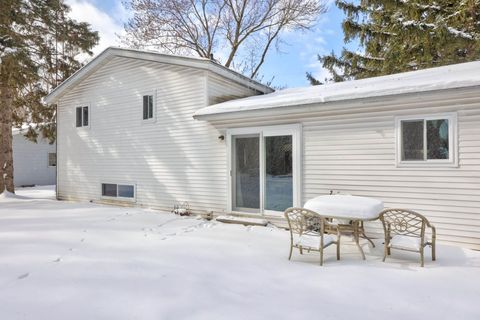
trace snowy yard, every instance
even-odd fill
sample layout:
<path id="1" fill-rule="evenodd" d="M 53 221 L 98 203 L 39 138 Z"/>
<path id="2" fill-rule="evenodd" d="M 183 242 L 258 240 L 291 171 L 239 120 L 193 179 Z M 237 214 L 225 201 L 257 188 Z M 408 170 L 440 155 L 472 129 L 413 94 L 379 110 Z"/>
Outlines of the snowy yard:
<path id="1" fill-rule="evenodd" d="M 480 319 L 480 308 L 477 304 L 480 296 L 480 252 L 439 245 L 437 262 L 432 263 L 428 253 L 425 268 L 419 268 L 417 255 L 403 254 L 404 260 L 388 259 L 386 264 L 381 262 L 381 243 L 373 250 L 366 249 L 368 261 L 362 261 L 354 246 L 347 240 L 342 247 L 342 261 L 335 261 L 333 247 L 328 248 L 324 267 L 318 266 L 318 254 L 301 256 L 296 252 L 291 263 L 287 259 L 289 237 L 286 231 L 274 228 L 246 227 L 181 217 L 149 210 L 104 206 L 87 203 L 56 202 L 48 188 L 18 190 L 21 199 L 0 199 L 0 319 L 268 319 L 343 319 L 350 318 L 373 319 Z M 396 250 L 394 258 L 403 256 Z"/>

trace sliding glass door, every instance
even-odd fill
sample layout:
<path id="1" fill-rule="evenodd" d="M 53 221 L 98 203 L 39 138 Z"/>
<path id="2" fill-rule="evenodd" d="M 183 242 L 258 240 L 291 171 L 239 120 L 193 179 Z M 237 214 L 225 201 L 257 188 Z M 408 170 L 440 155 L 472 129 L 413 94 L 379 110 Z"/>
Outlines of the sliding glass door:
<path id="1" fill-rule="evenodd" d="M 230 145 L 231 209 L 235 211 L 276 214 L 282 212 L 288 207 L 299 205 L 299 160 L 299 126 L 282 126 L 280 127 L 250 128 L 229 130 L 228 139 Z"/>
<path id="2" fill-rule="evenodd" d="M 272 211 L 283 211 L 288 208 L 293 206 L 293 177 L 292 138 L 291 134 L 282 136 L 270 136 L 264 137 L 265 157 L 265 177 L 264 200 L 264 209 Z"/>
<path id="3" fill-rule="evenodd" d="M 234 173 L 233 177 L 234 203 L 234 211 L 245 211 L 260 212 L 260 160 L 259 137 L 258 135 L 254 136 L 235 136 L 233 140 L 234 144 Z"/>

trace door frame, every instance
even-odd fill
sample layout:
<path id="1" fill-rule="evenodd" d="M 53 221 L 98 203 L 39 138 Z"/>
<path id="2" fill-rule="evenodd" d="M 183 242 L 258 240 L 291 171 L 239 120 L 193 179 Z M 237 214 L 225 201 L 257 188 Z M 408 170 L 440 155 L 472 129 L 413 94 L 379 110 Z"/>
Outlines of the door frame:
<path id="1" fill-rule="evenodd" d="M 233 193 L 234 189 L 233 184 L 234 180 L 233 175 L 233 167 L 235 152 L 233 148 L 233 137 L 243 135 L 259 135 L 260 161 L 260 212 L 252 214 L 267 215 L 283 215 L 283 212 L 264 210 L 265 184 L 265 158 L 264 137 L 269 136 L 273 136 L 292 135 L 292 163 L 293 185 L 293 206 L 301 206 L 302 184 L 302 163 L 303 157 L 302 128 L 302 124 L 290 124 L 286 125 L 264 126 L 250 127 L 232 128 L 226 130 L 227 166 L 227 212 L 252 213 L 247 211 L 233 211 L 234 207 L 233 203 L 234 197 Z"/>

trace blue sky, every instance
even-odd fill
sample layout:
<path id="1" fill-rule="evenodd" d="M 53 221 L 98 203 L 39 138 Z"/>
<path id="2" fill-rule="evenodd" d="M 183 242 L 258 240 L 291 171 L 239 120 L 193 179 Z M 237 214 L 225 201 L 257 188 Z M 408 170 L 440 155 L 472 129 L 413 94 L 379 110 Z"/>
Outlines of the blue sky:
<path id="1" fill-rule="evenodd" d="M 268 58 L 261 71 L 265 81 L 274 78 L 272 85 L 284 87 L 296 87 L 309 85 L 304 74 L 308 71 L 318 77 L 325 78 L 328 74 L 316 59 L 317 54 L 325 54 L 334 51 L 339 53 L 343 45 L 343 34 L 341 28 L 341 24 L 344 14 L 331 3 L 327 12 L 320 19 L 313 31 L 303 33 L 299 32 L 289 33 L 284 36 L 285 43 L 281 47 L 281 52 L 273 50 L 269 53 Z M 78 20 L 89 22 L 95 30 L 99 31 L 101 39 L 99 45 L 93 50 L 97 54 L 110 45 L 118 45 L 117 35 L 123 33 L 123 24 L 128 18 L 129 14 L 122 5 L 120 0 L 64 0 L 72 7 L 71 17 Z"/>

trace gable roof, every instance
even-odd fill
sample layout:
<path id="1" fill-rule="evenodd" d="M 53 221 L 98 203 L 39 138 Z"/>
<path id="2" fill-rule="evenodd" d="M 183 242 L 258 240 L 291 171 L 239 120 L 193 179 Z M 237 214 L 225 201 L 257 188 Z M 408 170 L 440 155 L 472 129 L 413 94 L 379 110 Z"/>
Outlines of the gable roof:
<path id="1" fill-rule="evenodd" d="M 343 101 L 375 97 L 432 91 L 476 86 L 480 86 L 480 61 L 470 62 L 390 75 L 364 79 L 314 86 L 281 90 L 266 95 L 254 96 L 212 105 L 198 110 L 193 117 L 206 119 L 210 116 L 223 114 L 225 115 L 239 112 L 298 106 L 313 104 L 325 104 L 330 102 Z"/>
<path id="2" fill-rule="evenodd" d="M 188 57 L 173 55 L 163 54 L 156 52 L 138 50 L 114 47 L 109 47 L 64 81 L 46 96 L 43 100 L 48 104 L 54 103 L 70 89 L 95 71 L 100 67 L 116 57 L 121 57 L 145 60 L 155 62 L 194 68 L 209 71 L 224 77 L 230 80 L 263 93 L 269 93 L 274 91 L 273 89 L 256 81 L 227 68 L 209 59 L 196 57 Z"/>

